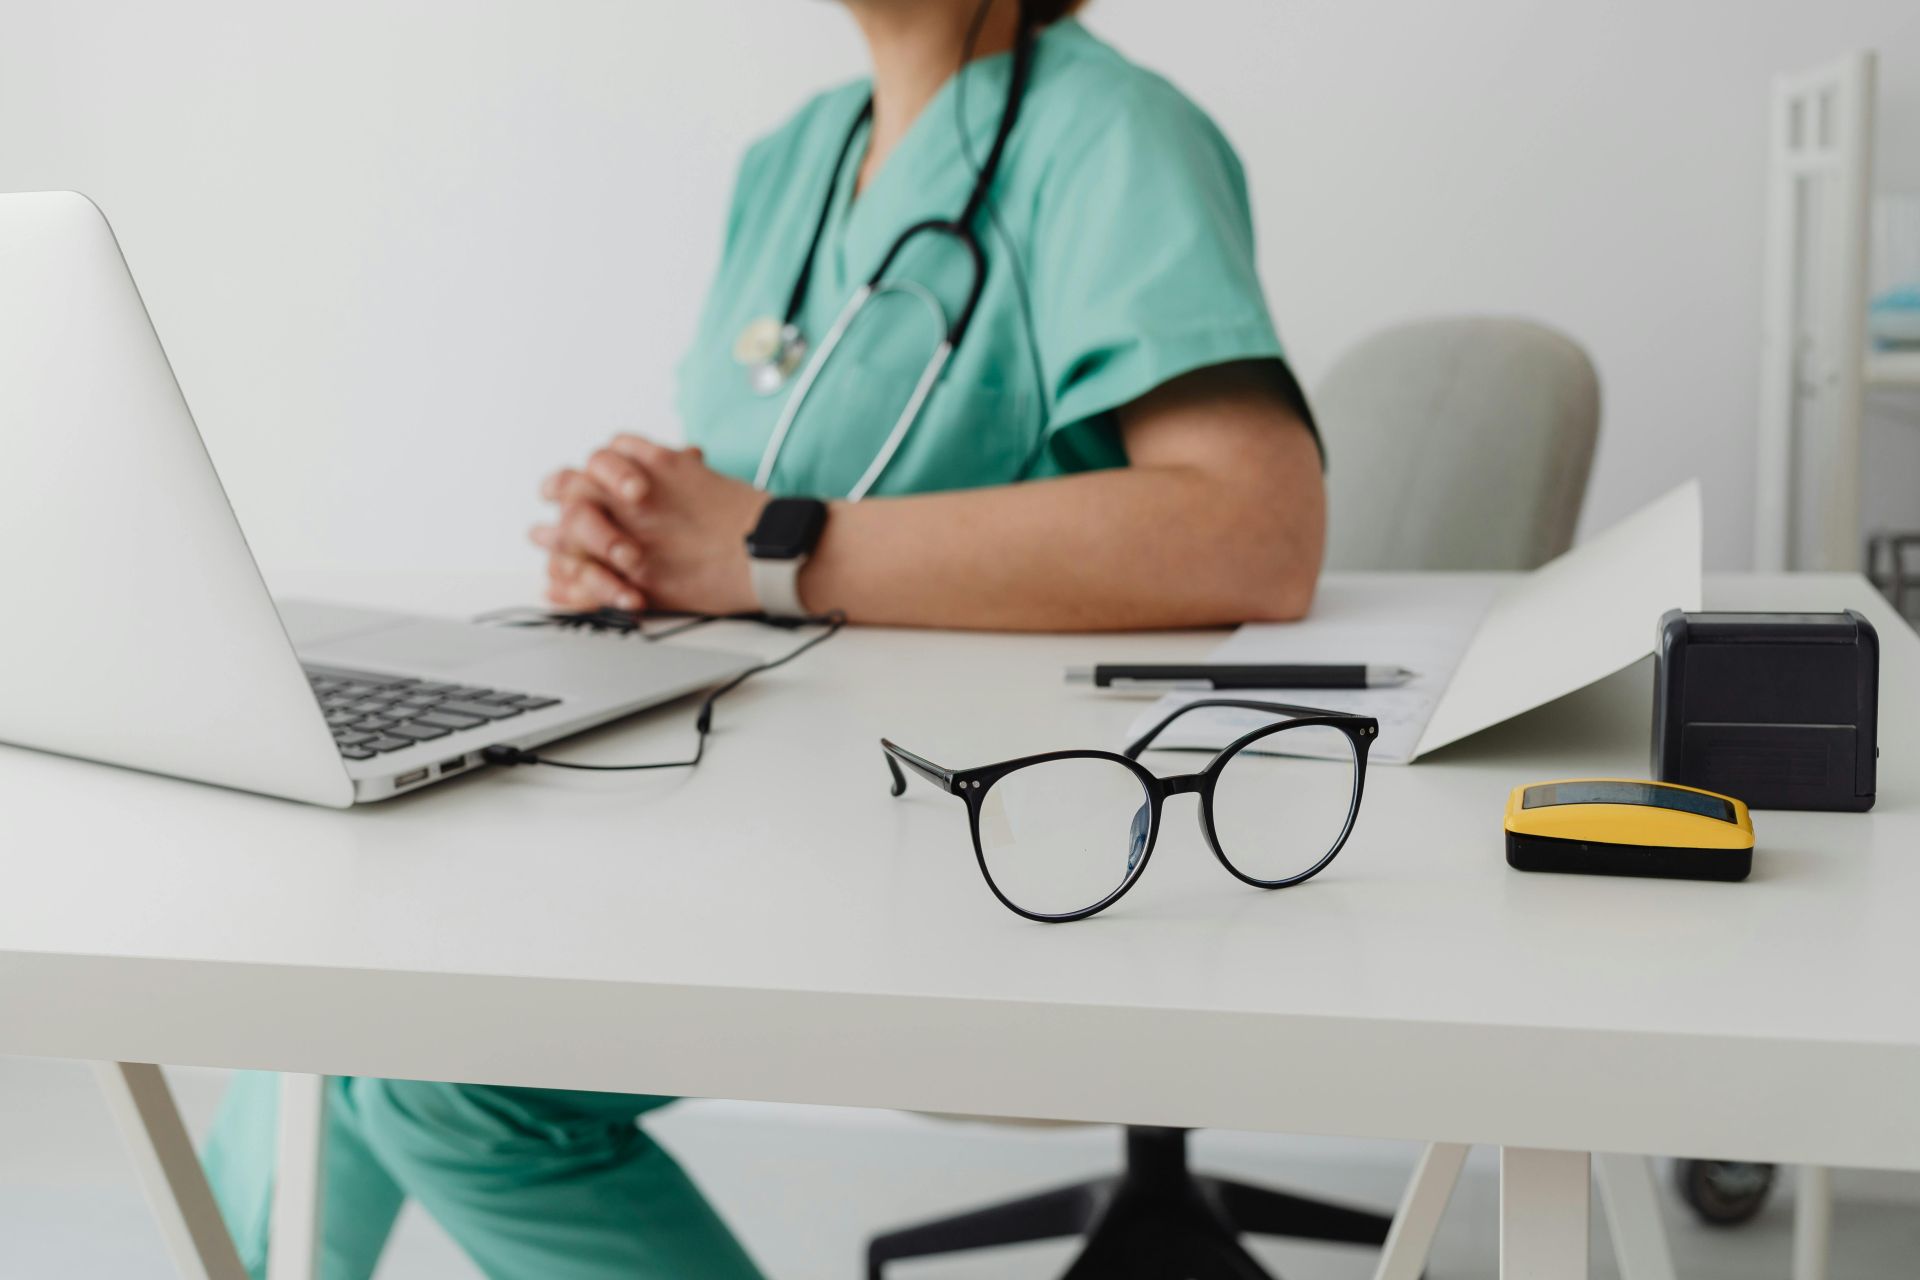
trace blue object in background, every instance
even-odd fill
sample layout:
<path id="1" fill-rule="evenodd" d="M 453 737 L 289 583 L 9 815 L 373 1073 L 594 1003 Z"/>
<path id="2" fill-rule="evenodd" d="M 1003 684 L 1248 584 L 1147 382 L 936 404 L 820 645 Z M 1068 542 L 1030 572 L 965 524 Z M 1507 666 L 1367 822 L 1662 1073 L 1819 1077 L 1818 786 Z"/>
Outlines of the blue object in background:
<path id="1" fill-rule="evenodd" d="M 1869 309 L 1868 330 L 1870 340 L 1879 348 L 1920 348 L 1920 284 L 1894 288 L 1874 299 Z"/>

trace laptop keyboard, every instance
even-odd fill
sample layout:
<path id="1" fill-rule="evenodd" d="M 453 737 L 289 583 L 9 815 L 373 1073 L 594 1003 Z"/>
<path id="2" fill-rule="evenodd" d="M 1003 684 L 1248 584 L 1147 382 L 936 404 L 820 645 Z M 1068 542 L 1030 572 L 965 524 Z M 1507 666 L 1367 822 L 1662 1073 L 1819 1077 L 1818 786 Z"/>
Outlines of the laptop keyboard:
<path id="1" fill-rule="evenodd" d="M 430 682 L 366 672 L 303 664 L 341 755 L 349 760 L 363 760 L 532 711 L 559 705 L 560 699 L 476 686 Z"/>

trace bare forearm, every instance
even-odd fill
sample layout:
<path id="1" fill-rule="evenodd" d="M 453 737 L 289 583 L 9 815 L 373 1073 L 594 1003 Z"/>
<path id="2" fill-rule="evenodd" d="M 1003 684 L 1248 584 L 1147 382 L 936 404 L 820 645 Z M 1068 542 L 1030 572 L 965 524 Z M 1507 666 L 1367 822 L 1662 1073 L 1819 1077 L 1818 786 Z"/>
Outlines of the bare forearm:
<path id="1" fill-rule="evenodd" d="M 1250 362 L 1206 368 L 1175 378 L 1114 413 L 1129 466 L 1065 478 L 962 491 L 836 504 L 799 584 L 802 602 L 815 613 L 838 609 L 860 623 L 1018 630 L 1085 630 L 1195 626 L 1301 616 L 1311 599 L 1324 543 L 1325 505 L 1320 456 L 1313 435 L 1275 385 L 1271 363 Z M 546 494 L 563 505 L 559 523 L 534 529 L 534 540 L 549 551 L 549 599 L 569 609 L 653 607 L 715 613 L 748 611 L 756 604 L 743 540 L 768 500 L 744 480 L 712 470 L 697 449 L 678 450 L 624 434 L 591 458 L 586 474 L 566 470 L 548 478 Z"/>
<path id="2" fill-rule="evenodd" d="M 1179 465 L 1133 467 L 1013 486 L 834 505 L 816 556 L 801 577 L 802 596 L 811 609 L 840 608 L 857 621 L 895 625 L 1018 630 L 1092 630 L 1191 626 L 1298 617 L 1310 602 L 1323 548 L 1324 506 L 1316 458 L 1310 470 L 1274 492 L 1267 466 L 1238 478 L 1220 471 Z"/>

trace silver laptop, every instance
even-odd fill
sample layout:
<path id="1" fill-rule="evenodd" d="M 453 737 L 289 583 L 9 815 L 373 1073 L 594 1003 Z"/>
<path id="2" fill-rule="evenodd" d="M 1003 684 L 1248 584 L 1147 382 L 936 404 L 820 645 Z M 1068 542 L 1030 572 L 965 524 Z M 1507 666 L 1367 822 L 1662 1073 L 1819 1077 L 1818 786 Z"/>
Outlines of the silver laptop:
<path id="1" fill-rule="evenodd" d="M 754 665 L 743 656 L 593 634 L 491 627 L 371 610 L 270 599 L 113 236 L 98 208 L 77 193 L 0 194 L 0 742 L 333 807 L 386 798 L 475 768 L 490 744 L 531 747 L 720 682 Z"/>

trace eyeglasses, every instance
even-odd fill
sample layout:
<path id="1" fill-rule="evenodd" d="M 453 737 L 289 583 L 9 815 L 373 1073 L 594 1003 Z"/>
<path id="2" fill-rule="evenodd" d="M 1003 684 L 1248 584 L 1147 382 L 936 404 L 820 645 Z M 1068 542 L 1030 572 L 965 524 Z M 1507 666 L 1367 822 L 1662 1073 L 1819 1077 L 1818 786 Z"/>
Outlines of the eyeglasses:
<path id="1" fill-rule="evenodd" d="M 1214 854 L 1233 876 L 1259 888 L 1276 889 L 1306 881 L 1330 864 L 1350 835 L 1361 803 L 1368 749 L 1379 733 L 1376 718 L 1277 703 L 1227 699 L 1202 699 L 1183 705 L 1118 754 L 1093 750 L 1051 752 L 964 770 L 950 770 L 882 739 L 896 797 L 907 788 L 902 765 L 966 802 L 978 862 L 992 892 L 1013 912 L 1039 922 L 1065 922 L 1089 917 L 1118 901 L 1139 878 L 1153 850 L 1167 797 L 1191 793 L 1199 795 L 1201 829 Z M 1136 760 L 1180 716 L 1212 707 L 1268 712 L 1282 719 L 1244 734 L 1222 750 L 1198 773 L 1159 778 Z"/>

